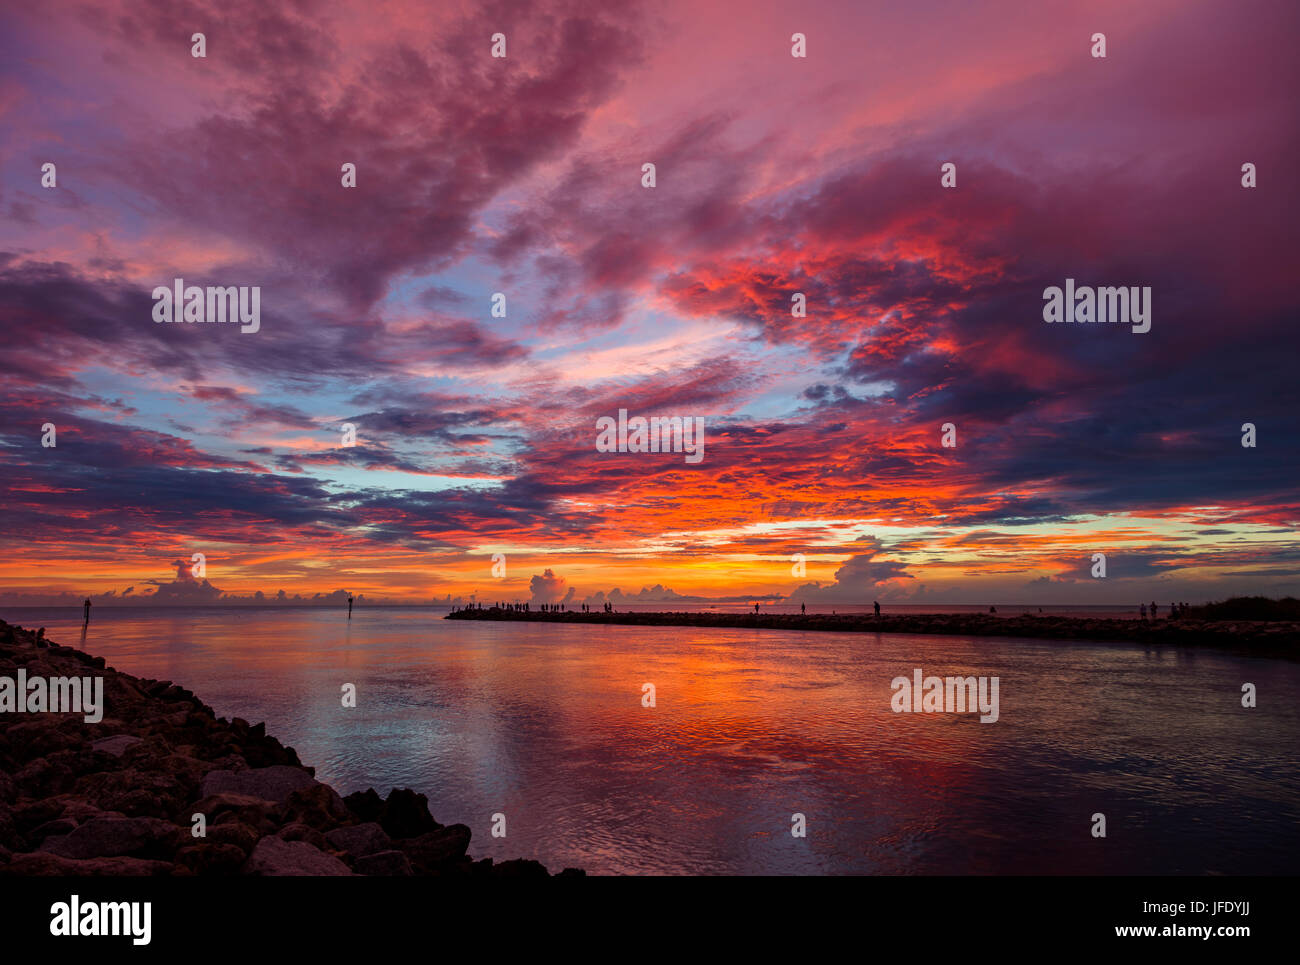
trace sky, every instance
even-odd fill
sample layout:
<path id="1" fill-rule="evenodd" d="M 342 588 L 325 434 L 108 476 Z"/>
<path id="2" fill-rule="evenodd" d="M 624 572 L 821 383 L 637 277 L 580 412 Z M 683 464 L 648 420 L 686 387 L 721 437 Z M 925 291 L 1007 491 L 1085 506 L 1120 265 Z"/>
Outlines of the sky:
<path id="1" fill-rule="evenodd" d="M 808 602 L 1115 604 L 1300 593 L 1297 378 L 1298 6 L 1288 0 L 1004 3 L 394 2 L 49 2 L 0 10 L 0 604 L 337 601 L 352 592 L 370 602 L 772 600 Z M 1151 288 L 1151 326 L 1045 323 L 1044 291 L 1065 284 Z M 256 286 L 261 327 L 155 322 L 155 287 Z M 704 453 L 598 451 L 597 422 L 628 416 L 704 419 Z"/>

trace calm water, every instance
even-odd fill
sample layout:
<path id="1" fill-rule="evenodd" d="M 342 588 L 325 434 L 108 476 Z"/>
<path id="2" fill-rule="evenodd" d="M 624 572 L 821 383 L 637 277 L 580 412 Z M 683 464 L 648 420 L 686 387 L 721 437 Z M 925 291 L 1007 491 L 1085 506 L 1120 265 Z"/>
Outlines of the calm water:
<path id="1" fill-rule="evenodd" d="M 437 820 L 473 828 L 473 856 L 537 858 L 554 870 L 571 865 L 602 873 L 1155 873 L 1295 873 L 1300 865 L 1300 664 L 1217 653 L 1044 641 L 675 628 L 598 628 L 446 621 L 429 609 L 366 609 L 355 612 L 218 608 L 176 611 L 98 607 L 83 642 L 79 611 L 7 609 L 0 616 L 25 626 L 46 626 L 52 639 L 103 655 L 120 671 L 182 682 L 221 714 L 262 722 L 340 792 L 407 785 L 427 795 Z M 892 713 L 890 681 L 918 667 L 936 675 L 1000 676 L 1000 721 L 981 725 L 974 715 Z M 359 706 L 348 710 L 339 703 L 342 683 L 357 684 Z M 1240 707 L 1242 682 L 1258 685 L 1259 708 Z M 1108 838 L 1090 837 L 1092 813 L 1106 814 Z M 806 814 L 807 839 L 789 834 L 793 812 Z M 657 708 L 641 707 L 642 683 L 656 684 Z M 489 836 L 495 812 L 506 814 L 507 838 Z"/>

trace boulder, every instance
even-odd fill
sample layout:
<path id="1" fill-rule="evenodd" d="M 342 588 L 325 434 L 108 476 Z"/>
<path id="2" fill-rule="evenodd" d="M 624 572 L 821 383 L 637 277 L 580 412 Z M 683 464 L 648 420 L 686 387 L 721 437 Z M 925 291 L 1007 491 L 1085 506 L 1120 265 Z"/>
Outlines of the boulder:
<path id="1" fill-rule="evenodd" d="M 341 861 L 302 841 L 284 841 L 274 837 L 264 837 L 258 843 L 242 868 L 242 874 L 268 876 L 346 876 L 352 874 L 351 870 Z"/>
<path id="2" fill-rule="evenodd" d="M 358 874 L 370 876 L 411 876 L 413 872 L 409 859 L 403 852 L 396 850 L 384 850 L 357 858 L 354 863 L 354 869 Z"/>
<path id="3" fill-rule="evenodd" d="M 78 822 L 66 817 L 61 817 L 41 824 L 28 833 L 28 837 L 34 841 L 40 841 L 53 836 L 61 836 L 69 834 L 78 827 Z"/>
<path id="4" fill-rule="evenodd" d="M 383 815 L 384 801 L 372 787 L 363 792 L 355 792 L 346 796 L 344 801 L 349 810 L 362 822 L 378 822 Z"/>
<path id="5" fill-rule="evenodd" d="M 471 831 L 467 826 L 457 824 L 398 842 L 400 847 L 417 867 L 424 869 L 434 869 L 439 866 L 460 860 L 466 853 L 471 837 Z"/>
<path id="6" fill-rule="evenodd" d="M 324 837 L 334 849 L 346 852 L 358 858 L 389 850 L 393 847 L 391 840 L 379 824 L 372 822 L 340 828 L 327 832 Z"/>
<path id="7" fill-rule="evenodd" d="M 12 809 L 13 820 L 20 829 L 25 831 L 30 830 L 63 815 L 65 810 L 64 798 L 50 798 L 16 804 Z"/>
<path id="8" fill-rule="evenodd" d="M 32 714 L 8 719 L 8 726 L 3 733 L 18 760 L 23 762 L 38 760 L 60 750 L 74 749 L 83 745 L 83 739 L 79 730 L 79 725 L 69 718 L 50 714 Z M 26 673 L 33 675 L 35 671 L 29 666 Z M 56 671 L 49 676 L 58 676 L 56 668 L 46 668 Z"/>
<path id="9" fill-rule="evenodd" d="M 287 825 L 276 832 L 275 836 L 285 841 L 303 841 L 322 851 L 330 850 L 331 846 L 324 835 L 318 830 L 306 824 L 299 822 L 295 822 Z"/>
<path id="10" fill-rule="evenodd" d="M 25 765 L 15 776 L 17 784 L 23 793 L 32 798 L 44 798 L 72 791 L 76 783 L 76 774 L 64 763 L 43 758 L 36 758 Z"/>
<path id="11" fill-rule="evenodd" d="M 77 798 L 66 798 L 63 802 L 61 817 L 70 820 L 76 824 L 80 824 L 93 818 L 102 817 L 125 817 L 124 813 L 113 811 L 104 811 Z"/>
<path id="12" fill-rule="evenodd" d="M 428 809 L 428 800 L 426 796 L 404 788 L 400 789 L 394 788 L 390 792 L 379 821 L 385 832 L 395 839 L 412 838 L 437 830 L 441 827 L 434 820 Z"/>
<path id="13" fill-rule="evenodd" d="M 283 765 L 275 765 L 270 767 L 252 769 L 244 771 L 210 771 L 203 777 L 200 787 L 200 796 L 205 798 L 218 793 L 230 793 L 259 798 L 277 803 L 283 802 L 295 791 L 304 790 L 319 784 L 310 774 L 299 768 Z"/>
<path id="14" fill-rule="evenodd" d="M 205 842 L 213 844 L 221 844 L 235 846 L 246 856 L 252 852 L 259 839 L 259 831 L 253 827 L 236 821 L 217 825 L 210 825 L 204 838 L 193 839 L 195 844 Z"/>
<path id="15" fill-rule="evenodd" d="M 46 838 L 39 849 L 65 858 L 74 859 L 135 855 L 162 847 L 177 828 L 168 822 L 150 818 L 105 817 L 92 819 L 78 826 L 66 835 Z"/>
<path id="16" fill-rule="evenodd" d="M 239 873 L 246 860 L 246 852 L 235 845 L 212 842 L 202 842 L 179 849 L 175 856 L 176 863 L 196 875 L 234 875 Z"/>
<path id="17" fill-rule="evenodd" d="M 116 757 L 121 757 L 128 747 L 142 742 L 141 738 L 125 734 L 121 734 L 93 741 L 91 745 L 93 750 L 109 754 Z"/>
<path id="18" fill-rule="evenodd" d="M 205 797 L 194 804 L 183 808 L 178 815 L 178 819 L 190 822 L 194 813 L 203 813 L 209 826 L 219 822 L 223 823 L 232 820 L 266 831 L 280 824 L 282 811 L 280 806 L 261 798 L 232 793 L 219 793 Z"/>
<path id="19" fill-rule="evenodd" d="M 87 802 L 105 811 L 119 811 L 126 814 L 164 818 L 174 812 L 187 798 L 185 790 L 179 786 L 175 775 L 164 770 L 156 770 L 137 765 L 145 764 L 133 754 L 133 765 L 123 770 L 102 772 L 86 775 L 77 782 L 77 793 Z"/>
<path id="20" fill-rule="evenodd" d="M 321 830 L 331 829 L 348 820 L 350 816 L 345 804 L 334 789 L 324 784 L 317 783 L 310 787 L 292 792 L 288 797 L 285 809 L 291 820 L 303 823 Z"/>

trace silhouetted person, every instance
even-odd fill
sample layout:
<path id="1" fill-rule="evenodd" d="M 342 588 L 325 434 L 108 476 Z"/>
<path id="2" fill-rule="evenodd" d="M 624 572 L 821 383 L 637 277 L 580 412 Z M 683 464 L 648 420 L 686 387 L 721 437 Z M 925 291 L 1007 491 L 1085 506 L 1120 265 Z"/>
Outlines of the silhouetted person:
<path id="1" fill-rule="evenodd" d="M 1157 606 L 1155 602 L 1156 601 L 1152 601 L 1150 607 L 1151 617 L 1153 621 L 1157 618 Z"/>
<path id="2" fill-rule="evenodd" d="M 352 614 L 354 599 L 352 595 L 349 595 L 348 600 L 348 618 L 350 618 Z"/>
<path id="3" fill-rule="evenodd" d="M 801 614 L 806 614 L 806 605 L 801 603 Z"/>
<path id="4" fill-rule="evenodd" d="M 1147 617 L 1147 608 L 1145 603 L 1140 605 L 1140 617 L 1144 622 Z"/>
<path id="5" fill-rule="evenodd" d="M 759 606 L 756 602 L 754 609 L 756 615 L 759 611 Z"/>
<path id="6" fill-rule="evenodd" d="M 88 625 L 91 605 L 91 600 L 87 597 L 84 602 L 84 623 Z"/>
<path id="7" fill-rule="evenodd" d="M 881 610 L 880 606 L 878 601 L 873 601 L 873 606 L 874 616 L 878 618 L 880 616 Z"/>

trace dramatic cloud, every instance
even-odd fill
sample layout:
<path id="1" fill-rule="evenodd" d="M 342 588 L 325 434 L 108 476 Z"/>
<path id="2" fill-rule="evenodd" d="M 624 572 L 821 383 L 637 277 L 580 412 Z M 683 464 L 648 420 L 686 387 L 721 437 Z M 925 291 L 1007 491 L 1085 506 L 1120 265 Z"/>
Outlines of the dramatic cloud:
<path id="1" fill-rule="evenodd" d="M 1 601 L 73 600 L 173 602 L 332 602 L 346 585 L 370 601 L 487 599 L 642 604 L 785 599 L 834 605 L 885 599 L 1110 601 L 1162 592 L 1296 592 L 1300 413 L 1294 404 L 1296 217 L 1295 4 L 1108 0 L 1079 9 L 1005 2 L 877 9 L 815 0 L 798 11 L 810 58 L 789 57 L 789 28 L 771 5 L 492 0 L 488 4 L 57 1 L 0 12 L 0 331 Z M 1042 291 L 1065 282 L 1152 288 L 1152 330 L 1042 322 Z M 260 287 L 261 328 L 153 322 L 151 291 L 179 277 L 187 284 Z M 705 461 L 692 466 L 678 453 L 597 452 L 595 420 L 618 413 L 705 419 Z M 220 561 L 218 588 L 158 564 L 197 552 Z M 1105 62 L 1088 56 L 1088 37 L 1104 20 L 1114 41 Z M 494 552 L 508 553 L 511 577 L 482 588 Z M 207 58 L 190 56 L 194 24 L 207 26 Z M 1108 581 L 1090 577 L 1092 553 L 1108 553 Z M 489 37 L 507 31 L 509 56 L 492 58 Z M 1241 187 L 1242 163 L 1257 165 L 1258 187 Z M 43 163 L 57 164 L 57 188 L 40 186 Z M 957 164 L 957 187 L 940 186 L 944 161 Z M 656 187 L 641 187 L 643 164 L 656 165 Z M 342 164 L 356 164 L 356 187 L 341 184 Z"/>
<path id="2" fill-rule="evenodd" d="M 567 603 L 574 597 L 575 591 L 573 587 L 566 587 L 566 581 L 562 578 L 556 576 L 549 567 L 543 574 L 533 576 L 529 583 L 532 604 L 548 604 Z"/>
<path id="3" fill-rule="evenodd" d="M 880 594 L 880 589 L 895 581 L 914 579 L 912 575 L 906 572 L 903 564 L 896 561 L 876 559 L 881 547 L 878 541 L 869 538 L 864 541 L 870 546 L 866 551 L 853 556 L 835 572 L 834 580 L 831 584 L 809 583 L 798 587 L 790 596 L 791 602 L 812 603 L 871 604 Z"/>

